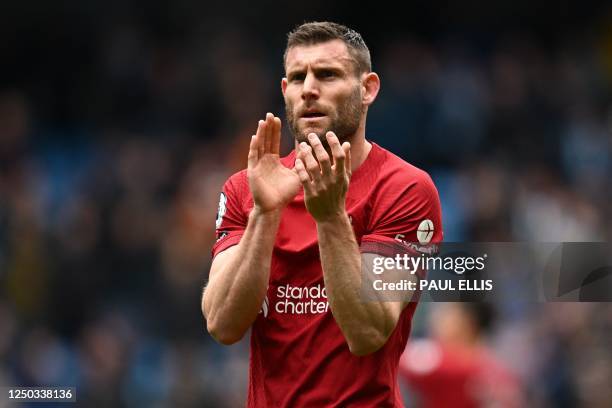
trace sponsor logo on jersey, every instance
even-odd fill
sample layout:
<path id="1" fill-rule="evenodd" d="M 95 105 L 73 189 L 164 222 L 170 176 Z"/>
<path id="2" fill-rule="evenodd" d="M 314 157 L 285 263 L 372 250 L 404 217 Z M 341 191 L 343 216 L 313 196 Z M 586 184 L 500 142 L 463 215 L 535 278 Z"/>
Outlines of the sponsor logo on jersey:
<path id="1" fill-rule="evenodd" d="M 325 313 L 329 310 L 329 306 L 325 287 L 321 284 L 310 286 L 295 286 L 290 284 L 286 284 L 276 288 L 276 300 L 274 304 L 270 304 L 267 295 L 259 313 L 263 313 L 266 318 L 271 310 L 280 314 L 300 315 L 307 314 L 320 314 Z"/>
<path id="2" fill-rule="evenodd" d="M 438 245 L 434 244 L 428 245 L 419 245 L 415 243 L 406 241 L 404 234 L 397 234 L 394 239 L 408 248 L 419 253 L 427 255 L 436 255 L 439 251 Z"/>

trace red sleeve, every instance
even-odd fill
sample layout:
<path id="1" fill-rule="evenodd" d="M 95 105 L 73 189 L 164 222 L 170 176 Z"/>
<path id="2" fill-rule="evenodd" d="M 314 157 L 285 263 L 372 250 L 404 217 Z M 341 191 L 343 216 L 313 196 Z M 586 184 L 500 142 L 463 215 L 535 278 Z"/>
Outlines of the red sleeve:
<path id="1" fill-rule="evenodd" d="M 375 253 L 386 256 L 393 256 L 399 253 L 416 253 L 435 254 L 443 238 L 440 201 L 437 190 L 431 179 L 426 173 L 419 170 L 418 173 L 410 175 L 400 174 L 388 180 L 380 191 L 374 204 L 367 233 L 362 237 L 361 252 Z"/>
<path id="2" fill-rule="evenodd" d="M 227 180 L 223 187 L 220 197 L 219 206 L 216 219 L 216 238 L 217 240 L 212 249 L 212 256 L 213 258 L 219 253 L 230 247 L 239 243 L 247 224 L 248 218 L 248 213 L 245 209 L 244 184 L 247 181 L 242 179 L 243 174 L 239 173 Z"/>

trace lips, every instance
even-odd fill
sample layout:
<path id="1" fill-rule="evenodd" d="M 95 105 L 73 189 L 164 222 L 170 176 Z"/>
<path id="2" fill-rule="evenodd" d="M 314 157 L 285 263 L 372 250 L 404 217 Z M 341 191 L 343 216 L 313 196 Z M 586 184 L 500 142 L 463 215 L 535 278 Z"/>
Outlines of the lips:
<path id="1" fill-rule="evenodd" d="M 308 119 L 312 119 L 321 118 L 327 115 L 325 115 L 325 114 L 320 111 L 312 109 L 313 110 L 308 110 L 304 112 L 301 116 L 303 118 Z"/>

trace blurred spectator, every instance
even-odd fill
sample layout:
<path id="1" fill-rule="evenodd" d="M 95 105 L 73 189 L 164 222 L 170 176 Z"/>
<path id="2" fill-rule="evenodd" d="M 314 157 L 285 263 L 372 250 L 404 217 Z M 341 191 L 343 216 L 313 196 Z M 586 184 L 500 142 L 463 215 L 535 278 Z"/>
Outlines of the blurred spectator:
<path id="1" fill-rule="evenodd" d="M 522 407 L 524 404 L 521 387 L 516 376 L 500 359 L 494 356 L 486 342 L 486 335 L 494 318 L 491 305 L 484 303 L 448 303 L 437 304 L 430 316 L 429 323 L 432 340 L 415 340 L 410 342 L 400 360 L 400 374 L 414 392 L 413 398 L 418 401 L 417 406 L 426 407 L 486 407 L 490 406 L 509 407 Z"/>

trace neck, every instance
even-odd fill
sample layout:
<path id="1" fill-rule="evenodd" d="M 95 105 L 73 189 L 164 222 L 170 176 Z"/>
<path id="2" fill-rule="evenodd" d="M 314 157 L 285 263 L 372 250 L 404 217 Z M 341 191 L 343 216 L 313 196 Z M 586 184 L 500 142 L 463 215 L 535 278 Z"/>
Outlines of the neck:
<path id="1" fill-rule="evenodd" d="M 360 138 L 354 138 L 351 142 L 351 159 L 352 161 L 351 166 L 351 170 L 354 171 L 363 164 L 366 159 L 372 148 L 372 144 L 366 140 L 364 136 Z"/>

